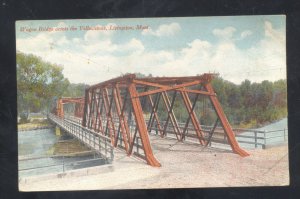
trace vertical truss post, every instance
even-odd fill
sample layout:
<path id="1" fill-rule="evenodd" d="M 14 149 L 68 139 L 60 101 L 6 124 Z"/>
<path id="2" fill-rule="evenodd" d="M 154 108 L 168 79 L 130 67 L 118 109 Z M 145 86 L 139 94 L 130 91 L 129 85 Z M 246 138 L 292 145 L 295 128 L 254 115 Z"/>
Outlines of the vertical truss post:
<path id="1" fill-rule="evenodd" d="M 126 89 L 125 88 L 126 92 L 124 98 L 124 100 L 122 104 L 121 97 L 119 89 L 117 92 L 118 98 L 120 99 L 119 103 L 120 101 L 120 107 L 122 107 L 121 114 L 122 119 L 123 117 L 124 123 L 124 124 L 127 135 L 128 142 L 130 143 L 132 138 L 131 139 L 129 124 L 128 126 L 129 117 L 128 120 L 124 114 L 128 98 L 128 90 Z M 130 113 L 131 115 L 131 110 Z"/>
<path id="2" fill-rule="evenodd" d="M 126 152 L 128 152 L 128 136 L 127 138 L 128 132 L 127 134 L 128 127 L 126 128 L 127 123 L 122 114 L 121 109 L 121 97 L 119 93 L 118 85 L 116 85 L 114 91 L 113 89 L 113 94 L 116 107 L 117 112 L 119 119 L 119 128 L 121 131 L 121 135 L 122 133 L 123 140 L 125 147 Z M 115 143 L 115 147 L 117 146 L 119 130 L 118 129 L 118 133 L 116 137 Z"/>
<path id="3" fill-rule="evenodd" d="M 96 91 L 94 88 L 93 92 L 92 105 L 92 114 L 91 114 L 92 116 L 90 126 L 91 129 L 94 129 L 95 117 L 96 117 L 95 114 L 95 109 L 97 105 L 97 100 Z"/>
<path id="4" fill-rule="evenodd" d="M 158 167 L 161 166 L 161 165 L 155 157 L 154 157 L 151 146 L 147 131 L 147 126 L 146 126 L 140 101 L 139 100 L 138 95 L 135 84 L 131 82 L 128 86 L 129 93 L 131 100 L 133 112 L 135 117 L 136 123 L 139 133 L 144 151 L 146 160 L 149 165 Z"/>
<path id="5" fill-rule="evenodd" d="M 80 115 L 80 104 L 75 103 L 77 104 L 75 104 L 75 108 L 74 115 L 77 117 L 81 116 Z"/>
<path id="6" fill-rule="evenodd" d="M 94 92 L 95 94 L 94 90 L 91 91 L 92 93 L 91 99 L 89 103 L 89 108 L 88 123 L 88 128 L 91 128 L 91 124 L 93 119 L 94 100 L 95 95 Z"/>
<path id="7" fill-rule="evenodd" d="M 99 89 L 99 103 L 97 111 L 99 113 L 97 114 L 98 126 L 96 128 L 97 132 L 102 132 L 100 133 L 104 134 L 102 122 L 102 115 L 104 104 L 104 100 L 101 93 L 102 93 L 102 89 Z"/>
<path id="8" fill-rule="evenodd" d="M 158 107 L 159 102 L 161 94 L 162 93 L 159 93 L 156 95 L 155 102 L 153 102 L 151 95 L 148 95 L 148 98 L 150 102 L 150 104 L 152 108 L 151 115 L 150 114 L 150 119 L 149 119 L 147 128 L 150 133 L 151 130 L 154 122 L 154 118 L 156 121 L 158 130 L 160 131 L 160 135 L 163 136 L 163 131 L 161 127 L 159 119 L 156 111 Z"/>
<path id="9" fill-rule="evenodd" d="M 85 91 L 84 106 L 83 115 L 82 122 L 82 126 L 85 127 L 86 127 L 86 122 L 88 109 L 88 105 L 89 91 L 87 88 Z"/>
<path id="10" fill-rule="evenodd" d="M 101 124 L 101 118 L 99 117 L 100 113 L 99 109 L 100 107 L 100 89 L 96 96 L 96 116 L 95 120 L 94 127 L 93 127 L 96 132 L 99 132 L 99 127 Z"/>
<path id="11" fill-rule="evenodd" d="M 104 89 L 102 89 L 102 96 L 104 103 L 105 112 L 106 114 L 105 113 L 106 124 L 105 128 L 104 135 L 107 135 L 108 134 L 108 130 L 110 130 L 112 129 L 110 129 L 108 123 L 109 125 L 109 118 L 108 120 L 109 114 L 108 116 L 109 112 L 109 107 L 108 100 L 106 95 L 106 91 L 105 93 Z M 110 132 L 110 138 L 111 136 L 111 131 Z"/>
<path id="12" fill-rule="evenodd" d="M 245 151 L 239 147 L 239 145 L 236 140 L 235 137 L 234 133 L 227 119 L 219 102 L 216 96 L 217 95 L 210 95 L 209 98 L 212 104 L 213 105 L 219 119 L 219 120 L 221 123 L 227 136 L 229 143 L 230 144 L 233 151 L 241 156 L 248 156 L 249 154 Z M 204 85 L 207 91 L 211 93 L 215 93 L 210 83 L 206 83 L 208 84 Z"/>
<path id="13" fill-rule="evenodd" d="M 209 144 L 211 147 L 211 140 L 214 132 L 218 124 L 219 119 L 217 118 L 212 129 L 210 130 L 209 135 L 205 146 L 206 148 Z"/>
<path id="14" fill-rule="evenodd" d="M 107 121 L 105 133 L 107 135 L 108 130 L 109 130 L 111 139 L 111 142 L 114 147 L 115 143 L 115 128 L 112 120 L 111 111 L 112 105 L 113 95 L 111 95 L 111 99 L 109 103 L 109 99 L 108 92 L 107 88 L 104 88 L 102 94 L 103 98 L 104 98 L 106 113 L 106 117 Z"/>
<path id="15" fill-rule="evenodd" d="M 173 111 L 173 107 L 175 100 L 177 92 L 175 90 L 174 92 L 172 100 L 172 104 L 170 101 L 166 92 L 162 92 L 163 99 L 166 107 L 167 107 L 168 115 L 164 128 L 164 135 L 166 135 L 166 132 L 168 124 L 169 119 L 170 119 L 176 136 L 178 141 L 179 139 L 180 141 L 181 134 L 177 121 L 175 115 Z"/>
<path id="16" fill-rule="evenodd" d="M 189 112 L 189 117 L 191 118 L 192 122 L 193 125 L 197 135 L 200 143 L 203 145 L 205 144 L 204 135 L 199 122 L 195 113 L 192 109 L 192 107 L 191 102 L 187 93 L 188 92 L 181 91 L 181 94 L 185 105 L 187 109 L 188 114 Z"/>
<path id="17" fill-rule="evenodd" d="M 63 108 L 62 99 L 58 99 L 57 103 L 57 107 L 56 110 L 57 114 L 59 117 L 63 117 Z"/>
<path id="18" fill-rule="evenodd" d="M 189 113 L 188 111 L 189 116 L 188 114 L 188 118 L 187 120 L 184 128 L 182 134 L 182 138 L 180 138 L 184 140 L 185 138 L 185 132 L 187 131 L 188 127 L 191 117 L 192 112 L 193 112 L 197 101 L 199 96 L 199 94 L 197 94 L 195 98 L 191 109 Z"/>

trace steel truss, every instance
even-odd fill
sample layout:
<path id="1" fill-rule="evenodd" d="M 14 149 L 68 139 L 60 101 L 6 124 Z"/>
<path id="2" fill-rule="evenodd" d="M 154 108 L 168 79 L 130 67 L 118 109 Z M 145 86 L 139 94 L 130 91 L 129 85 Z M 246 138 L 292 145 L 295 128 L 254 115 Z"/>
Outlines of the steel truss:
<path id="1" fill-rule="evenodd" d="M 228 141 L 233 151 L 241 156 L 246 156 L 250 154 L 240 148 L 235 138 L 235 135 L 225 115 L 210 82 L 216 74 L 204 74 L 200 76 L 182 77 L 163 77 L 137 78 L 133 73 L 94 85 L 86 89 L 85 93 L 82 125 L 86 127 L 111 138 L 111 144 L 115 147 L 122 148 L 129 155 L 133 154 L 144 158 L 150 166 L 161 166 L 158 160 L 154 157 L 151 146 L 148 133 L 155 129 L 162 138 L 167 135 L 169 123 L 170 122 L 176 137 L 179 141 L 184 141 L 191 122 L 195 136 L 201 145 L 207 146 L 215 130 L 218 122 L 222 126 Z M 208 98 L 217 116 L 217 120 L 208 137 L 205 137 L 204 131 L 196 114 L 195 107 L 199 96 Z M 174 102 L 179 95 L 188 113 L 188 117 L 183 128 L 179 126 L 174 110 Z M 167 118 L 164 122 L 160 120 L 158 112 L 159 103 L 163 103 L 166 109 L 167 114 Z M 142 109 L 147 109 L 150 114 L 146 124 L 145 113 Z M 83 102 L 79 99 L 81 105 Z M 57 112 L 61 115 L 64 113 Z M 173 94 L 170 99 L 170 94 Z"/>
<path id="2" fill-rule="evenodd" d="M 64 97 L 59 99 L 58 98 L 56 110 L 56 115 L 58 115 L 60 117 L 64 117 L 64 104 L 75 104 L 74 116 L 80 118 L 84 117 L 83 116 L 84 100 L 84 98 L 82 97 L 73 97 L 75 98 L 68 97 Z"/>

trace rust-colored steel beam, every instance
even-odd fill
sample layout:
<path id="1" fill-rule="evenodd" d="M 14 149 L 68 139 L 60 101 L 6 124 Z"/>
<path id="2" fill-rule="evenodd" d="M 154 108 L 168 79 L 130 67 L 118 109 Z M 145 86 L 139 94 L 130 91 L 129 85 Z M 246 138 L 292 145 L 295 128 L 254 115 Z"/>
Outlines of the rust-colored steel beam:
<path id="1" fill-rule="evenodd" d="M 158 131 L 160 132 L 160 136 L 163 137 L 163 130 L 160 123 L 157 112 L 156 112 L 159 102 L 161 94 L 157 94 L 154 104 L 151 96 L 152 95 L 148 95 L 148 98 L 150 102 L 151 108 L 152 106 L 151 114 L 149 119 L 148 126 L 147 126 L 149 133 L 151 130 L 154 122 L 154 118 L 156 120 Z"/>
<path id="2" fill-rule="evenodd" d="M 198 93 L 194 99 L 194 101 L 191 109 L 189 113 L 188 111 L 188 117 L 185 124 L 182 134 L 182 138 L 180 139 L 184 140 L 185 138 L 186 133 L 188 128 L 189 123 L 191 119 L 191 112 L 193 112 L 197 101 L 199 96 L 199 95 Z"/>
<path id="3" fill-rule="evenodd" d="M 120 106 L 121 107 L 122 107 L 121 113 L 121 117 L 124 123 L 125 131 L 127 135 L 126 136 L 128 140 L 129 144 L 130 143 L 132 142 L 132 138 L 130 134 L 129 124 L 128 123 L 128 119 L 125 115 L 125 108 L 127 108 L 128 95 L 128 89 L 126 89 L 127 91 L 126 91 L 124 96 L 124 100 L 122 103 L 122 98 L 118 87 L 117 90 L 117 95 L 119 100 Z"/>
<path id="4" fill-rule="evenodd" d="M 198 137 L 199 141 L 202 145 L 205 145 L 204 135 L 199 122 L 195 113 L 193 109 L 192 111 L 192 105 L 188 95 L 186 92 L 181 92 L 182 97 L 185 105 L 190 117 L 195 130 Z"/>
<path id="5" fill-rule="evenodd" d="M 200 80 L 196 80 L 196 81 L 185 83 L 177 85 L 165 87 L 154 90 L 143 92 L 138 94 L 138 97 L 140 97 L 148 95 L 162 92 L 172 90 L 183 88 L 183 87 L 196 85 L 202 82 Z"/>
<path id="6" fill-rule="evenodd" d="M 75 104 L 75 108 L 74 115 L 77 117 L 82 117 L 83 113 L 84 100 L 83 97 L 73 97 L 75 98 L 67 97 L 63 97 L 57 100 L 56 111 L 56 115 L 60 117 L 64 117 L 64 112 L 63 105 L 66 104 Z"/>
<path id="7" fill-rule="evenodd" d="M 85 127 L 86 127 L 87 116 L 88 110 L 88 106 L 89 90 L 87 89 L 85 90 L 84 105 L 83 113 L 82 122 L 82 126 Z"/>
<path id="8" fill-rule="evenodd" d="M 164 131 L 163 134 L 166 135 L 167 128 L 168 126 L 168 122 L 170 118 L 173 127 L 176 138 L 180 141 L 181 139 L 181 133 L 180 129 L 178 125 L 178 123 L 173 110 L 173 106 L 175 101 L 176 95 L 178 93 L 174 92 L 172 100 L 172 104 L 170 101 L 166 92 L 163 92 L 162 94 L 163 100 L 168 112 L 168 116 L 164 127 Z"/>
<path id="9" fill-rule="evenodd" d="M 146 160 L 149 165 L 158 167 L 161 166 L 161 165 L 154 156 L 152 150 L 150 142 L 148 135 L 148 133 L 144 118 L 142 109 L 141 104 L 138 98 L 138 94 L 134 83 L 130 83 L 128 86 L 129 94 L 131 99 L 132 107 L 136 122 L 136 126 L 137 126 L 142 143 L 144 149 L 145 157 L 146 155 Z"/>
<path id="10" fill-rule="evenodd" d="M 94 116 L 94 120 L 92 126 L 93 130 L 96 132 L 98 132 L 99 121 L 99 117 L 100 111 L 99 109 L 101 104 L 100 103 L 100 92 L 97 92 L 97 89 L 95 92 L 95 101 Z"/>
<path id="11" fill-rule="evenodd" d="M 229 143 L 231 146 L 233 151 L 238 154 L 242 156 L 247 156 L 249 155 L 247 152 L 240 148 L 238 143 L 235 138 L 235 135 L 227 119 L 219 102 L 216 96 L 210 96 L 209 98 L 214 107 L 220 121 L 223 127 L 228 139 Z M 205 85 L 204 85 L 208 92 L 213 93 L 214 91 L 211 85 L 212 84 L 207 84 Z"/>
<path id="12" fill-rule="evenodd" d="M 94 99 L 95 97 L 95 92 L 93 89 L 91 92 L 91 99 L 89 105 L 89 114 L 88 112 L 89 118 L 87 127 L 90 128 L 91 128 L 91 124 L 93 119 L 93 113 L 94 109 L 93 111 L 94 107 L 93 109 L 95 101 Z"/>
<path id="13" fill-rule="evenodd" d="M 111 112 L 112 106 L 113 96 L 111 96 L 110 102 L 109 100 L 108 91 L 105 87 L 105 90 L 104 88 L 102 94 L 104 101 L 104 105 L 106 112 L 106 116 L 107 120 L 105 134 L 106 136 L 108 131 L 111 138 L 112 145 L 115 146 L 115 138 L 116 134 L 115 127 L 112 116 L 112 110 Z"/>
<path id="14" fill-rule="evenodd" d="M 104 120 L 103 116 L 105 112 L 104 109 L 105 109 L 104 104 L 104 100 L 102 96 L 102 89 L 99 89 L 99 97 L 100 109 L 97 111 L 99 112 L 98 115 L 99 115 L 98 120 L 99 124 L 98 125 L 97 132 L 101 132 L 104 135 L 105 134 L 103 125 L 104 121 L 102 120 Z"/>
<path id="15" fill-rule="evenodd" d="M 196 90 L 188 89 L 184 88 L 187 86 L 191 86 L 196 85 L 200 83 L 200 80 L 196 81 L 190 82 L 186 84 L 180 83 L 182 84 L 178 84 L 175 86 L 170 86 L 162 85 L 157 83 L 147 82 L 139 80 L 134 80 L 134 83 L 142 85 L 153 86 L 153 87 L 157 87 L 160 89 L 152 90 L 147 92 L 139 93 L 139 97 L 146 95 L 152 94 L 159 93 L 163 91 L 167 91 L 171 90 L 182 91 L 187 92 L 200 94 L 205 95 L 214 95 L 216 94 L 212 94 L 206 91 Z"/>
<path id="16" fill-rule="evenodd" d="M 128 153 L 129 149 L 128 142 L 128 138 L 129 130 L 126 119 L 125 119 L 123 114 L 122 113 L 121 109 L 122 105 L 122 100 L 121 98 L 119 89 L 117 85 L 116 84 L 114 91 L 113 89 L 114 102 L 115 100 L 116 109 L 119 119 L 119 125 L 121 132 L 121 134 L 123 138 L 123 140 L 125 147 L 126 152 Z M 117 145 L 118 137 L 117 135 L 115 142 L 115 146 Z"/>
<path id="17" fill-rule="evenodd" d="M 203 83 L 207 83 L 211 81 L 214 77 L 218 75 L 219 74 L 211 73 L 206 73 L 199 76 L 178 77 L 157 77 L 135 78 L 135 80 L 139 80 L 147 82 L 157 83 L 162 84 L 169 84 L 167 85 L 174 84 L 179 84 L 184 82 L 188 82 L 192 81 L 199 80 Z"/>

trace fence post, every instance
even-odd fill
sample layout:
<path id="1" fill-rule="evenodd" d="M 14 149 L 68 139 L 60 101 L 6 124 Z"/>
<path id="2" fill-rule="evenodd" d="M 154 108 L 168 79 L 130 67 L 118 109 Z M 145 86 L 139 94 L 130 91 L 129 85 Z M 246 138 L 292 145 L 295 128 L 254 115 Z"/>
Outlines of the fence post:
<path id="1" fill-rule="evenodd" d="M 266 138 L 267 140 L 266 135 L 266 130 L 264 130 L 264 148 L 266 148 Z"/>
<path id="2" fill-rule="evenodd" d="M 89 143 L 91 146 L 91 133 L 89 131 Z"/>
<path id="3" fill-rule="evenodd" d="M 114 158 L 113 149 L 113 148 L 114 147 L 110 146 L 110 162 L 111 164 Z"/>
<path id="4" fill-rule="evenodd" d="M 104 139 L 105 145 L 105 155 L 107 159 L 107 139 L 106 138 Z"/>
<path id="5" fill-rule="evenodd" d="M 139 155 L 139 138 L 137 136 L 136 140 L 137 138 L 137 152 Z"/>
<path id="6" fill-rule="evenodd" d="M 285 129 L 284 127 L 284 141 L 286 141 L 285 135 L 286 137 Z"/>
<path id="7" fill-rule="evenodd" d="M 63 174 L 65 172 L 64 163 L 64 155 L 63 158 Z"/>
<path id="8" fill-rule="evenodd" d="M 95 135 L 93 133 L 93 137 L 94 147 L 94 151 L 95 149 Z"/>
<path id="9" fill-rule="evenodd" d="M 254 131 L 255 141 L 255 148 L 257 148 L 257 131 Z"/>
<path id="10" fill-rule="evenodd" d="M 99 151 L 101 155 L 101 140 L 99 139 L 101 139 L 99 135 L 98 139 L 99 138 L 98 140 L 99 144 L 98 142 L 99 146 Z"/>

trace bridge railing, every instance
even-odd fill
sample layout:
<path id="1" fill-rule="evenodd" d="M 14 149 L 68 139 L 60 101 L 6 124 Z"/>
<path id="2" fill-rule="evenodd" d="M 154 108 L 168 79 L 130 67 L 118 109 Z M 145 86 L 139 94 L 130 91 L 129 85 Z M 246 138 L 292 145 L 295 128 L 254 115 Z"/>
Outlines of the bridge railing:
<path id="1" fill-rule="evenodd" d="M 142 144 L 141 139 L 138 134 L 137 134 L 133 142 L 133 146 L 132 153 L 137 156 L 143 159 L 145 159 L 145 155 Z M 123 138 L 120 132 L 120 127 L 119 118 L 115 117 L 112 117 L 113 122 L 114 126 L 117 131 L 116 132 L 118 135 L 118 141 L 117 146 L 122 149 L 125 149 Z M 82 119 L 74 116 L 65 114 L 64 117 L 65 120 L 68 120 L 78 124 L 79 125 L 81 125 Z M 136 125 L 134 121 L 135 120 L 129 120 L 128 123 L 129 129 L 131 134 L 134 134 L 136 130 Z M 102 116 L 100 116 L 102 121 L 107 121 L 107 118 Z M 103 129 L 107 129 L 106 128 L 107 123 L 105 122 L 102 127 Z M 85 128 L 91 131 L 94 131 L 91 129 Z M 96 127 L 98 124 L 99 123 L 96 123 Z"/>
<path id="2" fill-rule="evenodd" d="M 288 130 L 287 128 L 276 130 L 263 130 L 251 129 L 233 128 L 236 138 L 238 142 L 242 147 L 249 148 L 260 148 L 264 149 L 269 146 L 278 144 L 286 142 L 288 139 Z M 210 140 L 209 146 L 212 146 L 218 148 L 225 148 L 230 146 L 227 140 L 227 137 L 222 128 L 223 127 L 217 127 Z M 197 137 L 194 128 L 190 124 L 187 128 L 185 136 L 186 141 L 196 141 Z M 214 126 L 201 125 L 202 130 L 204 134 L 204 139 L 208 139 L 210 133 Z M 171 125 L 170 121 L 166 129 L 167 135 L 169 137 L 175 137 L 175 135 L 172 124 Z M 155 125 L 149 131 L 153 134 L 158 135 L 158 129 L 155 121 Z M 185 123 L 178 123 L 178 124 L 182 132 L 185 126 Z M 161 122 L 160 125 L 164 127 L 165 122 Z"/>
<path id="3" fill-rule="evenodd" d="M 32 176 L 43 174 L 58 173 L 63 173 L 70 170 L 74 170 L 84 168 L 95 166 L 104 165 L 106 164 L 106 159 L 97 154 L 95 151 L 87 151 L 83 152 L 61 155 L 53 155 L 31 156 L 25 156 L 19 157 L 19 163 L 18 167 L 19 175 L 19 179 L 22 179 L 23 177 Z"/>
<path id="4" fill-rule="evenodd" d="M 63 119 L 53 114 L 49 114 L 48 117 L 51 120 L 55 123 L 61 128 L 72 135 L 79 140 L 89 148 L 96 151 L 99 154 L 104 157 L 108 163 L 112 162 L 114 158 L 113 146 L 111 144 L 111 139 L 108 137 L 95 132 L 92 130 L 84 127 L 78 122 L 65 118 Z"/>
<path id="5" fill-rule="evenodd" d="M 236 138 L 238 142 L 242 147 L 249 148 L 266 148 L 271 145 L 274 145 L 286 142 L 288 139 L 288 130 L 287 128 L 276 130 L 269 131 L 265 130 L 249 129 L 237 128 L 233 128 Z M 218 126 L 215 131 L 210 141 L 209 146 L 219 147 L 222 148 L 225 146 L 225 148 L 229 146 L 226 135 L 222 127 Z M 186 135 L 186 141 L 198 141 L 195 139 L 198 139 L 195 132 L 194 128 L 191 123 L 187 126 Z M 204 139 L 208 139 L 213 126 L 205 125 L 201 125 L 204 135 Z M 175 134 L 171 122 L 169 122 L 166 130 L 167 136 L 175 138 Z M 155 121 L 154 124 L 155 124 L 149 131 L 153 134 L 158 134 L 158 129 Z M 68 119 L 75 121 L 79 124 L 81 124 L 81 120 L 78 118 L 70 116 Z M 178 122 L 179 127 L 181 131 L 185 128 L 185 123 Z M 130 124 L 131 129 L 134 129 L 135 124 L 129 121 L 129 126 Z M 163 128 L 165 124 L 165 120 L 159 123 Z M 114 118 L 115 124 L 118 124 L 118 119 Z M 145 122 L 148 123 L 148 121 L 146 118 Z M 122 140 L 122 138 L 119 139 Z"/>

